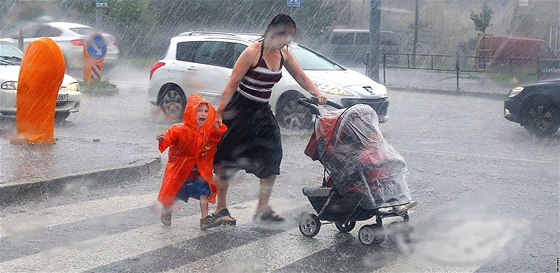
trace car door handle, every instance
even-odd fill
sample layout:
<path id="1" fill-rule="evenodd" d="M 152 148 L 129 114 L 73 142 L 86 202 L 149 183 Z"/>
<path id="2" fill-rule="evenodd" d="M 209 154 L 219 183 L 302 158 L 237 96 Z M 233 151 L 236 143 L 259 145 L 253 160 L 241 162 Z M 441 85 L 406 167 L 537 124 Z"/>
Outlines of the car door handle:
<path id="1" fill-rule="evenodd" d="M 194 66 L 189 66 L 188 65 L 187 70 L 192 71 L 196 70 L 198 69 Z"/>

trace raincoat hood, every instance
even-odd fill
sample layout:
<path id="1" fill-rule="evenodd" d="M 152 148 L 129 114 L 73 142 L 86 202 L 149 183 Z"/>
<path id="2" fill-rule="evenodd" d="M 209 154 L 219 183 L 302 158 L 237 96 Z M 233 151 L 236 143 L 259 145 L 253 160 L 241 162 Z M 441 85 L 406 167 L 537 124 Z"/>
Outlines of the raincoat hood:
<path id="1" fill-rule="evenodd" d="M 202 104 L 208 104 L 208 114 L 207 118 L 205 122 L 198 130 L 207 130 L 211 127 L 216 115 L 215 109 L 211 106 L 209 102 L 200 95 L 198 94 L 190 94 L 187 99 L 187 101 L 183 117 L 183 121 L 186 126 L 196 129 L 197 127 L 196 117 L 197 115 L 197 108 Z"/>

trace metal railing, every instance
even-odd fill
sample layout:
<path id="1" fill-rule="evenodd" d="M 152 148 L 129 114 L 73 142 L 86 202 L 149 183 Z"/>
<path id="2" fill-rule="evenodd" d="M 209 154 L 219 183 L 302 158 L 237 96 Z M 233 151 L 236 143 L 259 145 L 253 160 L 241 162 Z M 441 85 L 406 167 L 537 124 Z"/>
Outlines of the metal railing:
<path id="1" fill-rule="evenodd" d="M 392 68 L 411 69 L 441 71 L 455 72 L 456 76 L 456 89 L 460 90 L 460 72 L 479 73 L 486 73 L 491 72 L 506 73 L 518 75 L 535 75 L 539 80 L 540 78 L 543 59 L 519 58 L 498 58 L 483 56 L 467 56 L 459 55 L 458 51 L 455 55 L 421 54 L 386 53 L 384 51 L 381 56 L 383 75 L 383 83 L 386 84 L 386 68 Z M 548 61 L 557 61 L 560 67 L 560 60 L 545 60 Z"/>

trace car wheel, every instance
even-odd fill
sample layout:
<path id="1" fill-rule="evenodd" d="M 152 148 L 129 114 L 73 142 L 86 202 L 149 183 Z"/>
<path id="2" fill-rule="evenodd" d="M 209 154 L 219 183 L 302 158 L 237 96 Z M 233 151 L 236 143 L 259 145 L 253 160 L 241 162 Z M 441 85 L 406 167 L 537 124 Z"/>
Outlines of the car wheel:
<path id="1" fill-rule="evenodd" d="M 312 123 L 312 116 L 311 111 L 298 103 L 298 99 L 305 97 L 298 92 L 289 92 L 283 95 L 282 95 L 278 102 L 276 109 L 276 118 L 279 124 L 282 128 L 289 129 L 299 130 L 300 129 L 306 129 L 310 127 Z"/>
<path id="2" fill-rule="evenodd" d="M 184 110 L 186 103 L 186 98 L 184 93 L 182 89 L 175 85 L 167 85 L 160 93 L 160 97 L 158 100 L 158 104 L 162 110 L 166 115 L 175 119 L 179 119 L 183 117 Z"/>
<path id="3" fill-rule="evenodd" d="M 528 103 L 523 114 L 523 125 L 528 132 L 533 135 L 540 137 L 547 137 L 553 135 L 558 130 L 559 126 L 558 118 L 555 109 L 554 105 L 547 101 L 543 99 L 534 99 Z"/>
<path id="4" fill-rule="evenodd" d="M 55 115 L 55 120 L 58 121 L 62 121 L 67 119 L 70 115 L 70 113 L 68 112 L 56 112 Z"/>

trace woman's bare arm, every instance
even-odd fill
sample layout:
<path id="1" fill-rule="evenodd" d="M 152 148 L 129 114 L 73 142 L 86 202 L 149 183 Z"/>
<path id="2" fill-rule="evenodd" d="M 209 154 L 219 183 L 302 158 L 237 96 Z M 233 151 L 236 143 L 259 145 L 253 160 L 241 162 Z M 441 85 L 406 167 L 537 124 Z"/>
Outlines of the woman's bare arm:
<path id="1" fill-rule="evenodd" d="M 326 102 L 326 98 L 322 93 L 309 78 L 302 69 L 297 61 L 291 52 L 287 48 L 283 48 L 282 51 L 285 58 L 284 64 L 287 70 L 297 82 L 300 86 L 313 95 L 318 98 L 320 103 L 323 104 Z"/>
<path id="2" fill-rule="evenodd" d="M 234 93 L 235 93 L 247 71 L 252 67 L 255 57 L 255 48 L 249 47 L 243 51 L 236 62 L 233 68 L 231 76 L 227 84 L 222 93 L 217 110 L 217 114 L 216 119 L 221 124 L 221 117 L 225 108 L 230 101 Z"/>

